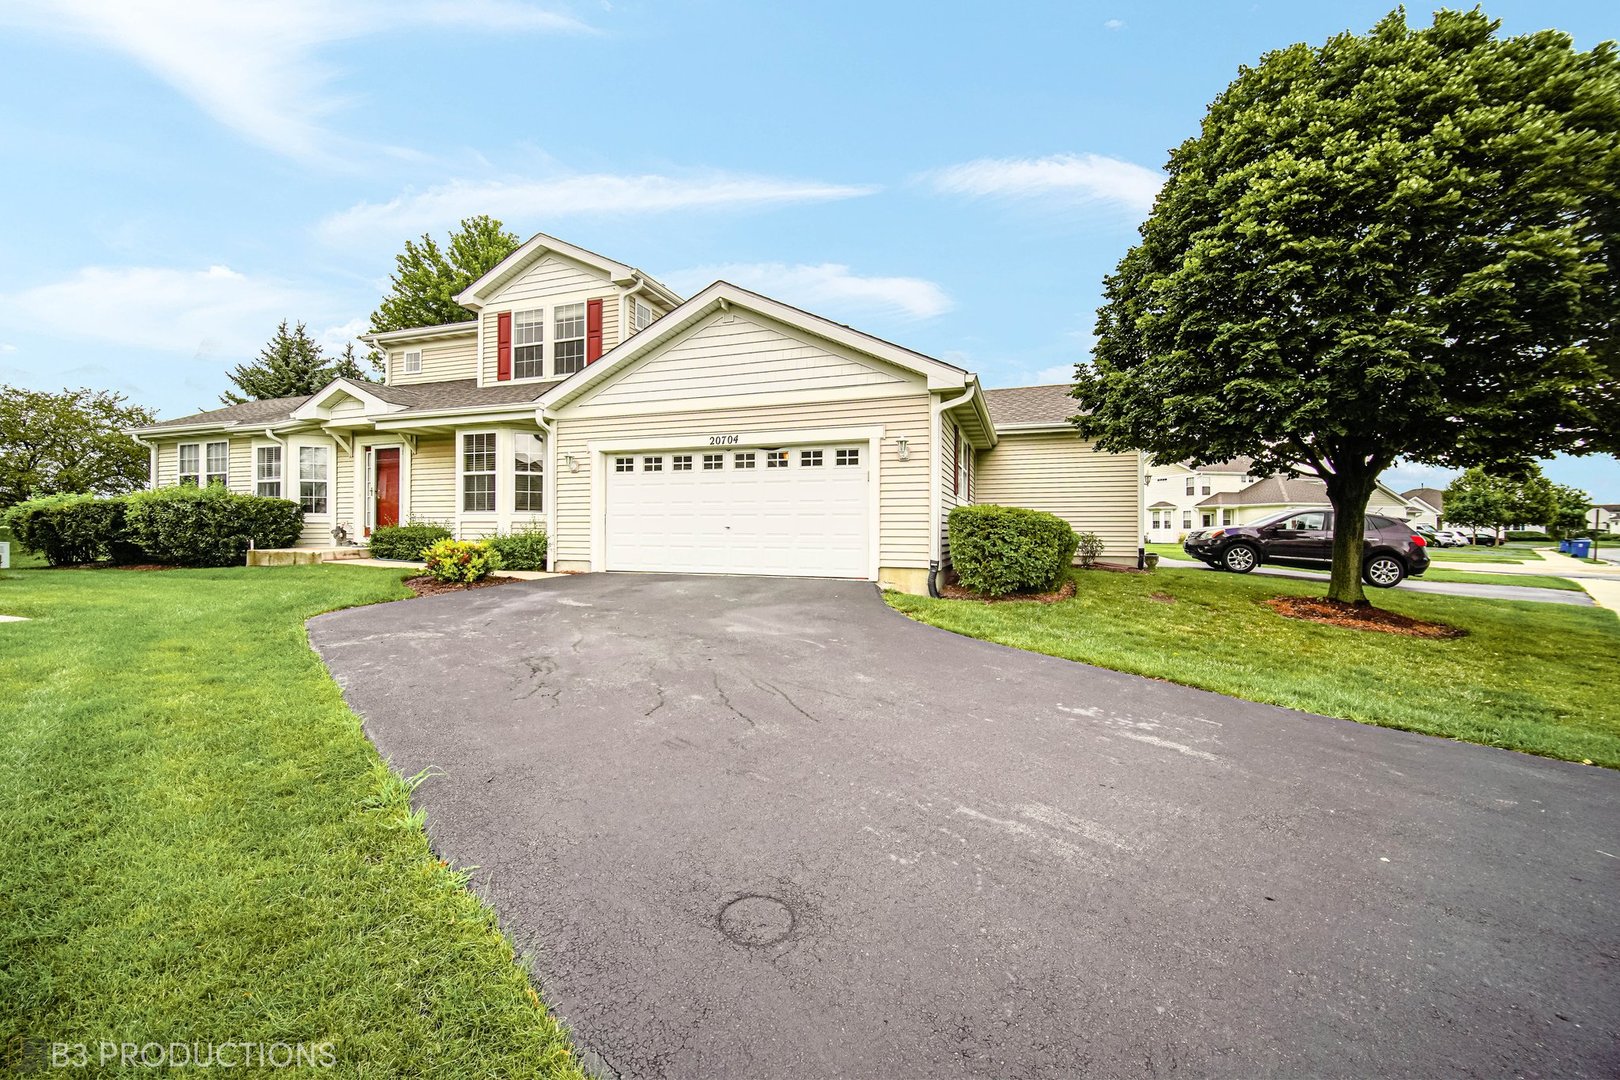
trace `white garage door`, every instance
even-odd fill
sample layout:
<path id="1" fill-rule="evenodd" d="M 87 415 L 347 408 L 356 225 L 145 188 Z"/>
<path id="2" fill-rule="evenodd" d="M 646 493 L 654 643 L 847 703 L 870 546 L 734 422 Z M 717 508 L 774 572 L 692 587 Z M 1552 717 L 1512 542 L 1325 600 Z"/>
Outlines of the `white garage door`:
<path id="1" fill-rule="evenodd" d="M 741 448 L 609 455 L 606 460 L 605 566 L 608 570 L 844 577 L 866 578 L 870 576 L 868 446 L 831 445 L 783 449 Z"/>

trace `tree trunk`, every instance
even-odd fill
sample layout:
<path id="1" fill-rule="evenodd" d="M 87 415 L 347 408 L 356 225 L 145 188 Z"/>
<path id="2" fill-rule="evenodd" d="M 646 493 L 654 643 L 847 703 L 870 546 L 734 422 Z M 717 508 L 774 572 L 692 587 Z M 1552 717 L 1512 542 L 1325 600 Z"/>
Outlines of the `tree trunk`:
<path id="1" fill-rule="evenodd" d="M 1376 472 L 1363 475 L 1338 474 L 1327 480 L 1327 494 L 1334 511 L 1333 556 L 1328 595 L 1329 599 L 1359 606 L 1371 606 L 1363 587 L 1362 570 L 1365 547 L 1365 521 L 1366 509 L 1376 484 Z"/>

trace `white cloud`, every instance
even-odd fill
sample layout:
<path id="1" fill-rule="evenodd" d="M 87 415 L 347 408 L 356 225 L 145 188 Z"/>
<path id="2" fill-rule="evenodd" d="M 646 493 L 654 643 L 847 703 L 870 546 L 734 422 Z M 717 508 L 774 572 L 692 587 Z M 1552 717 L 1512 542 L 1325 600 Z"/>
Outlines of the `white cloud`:
<path id="1" fill-rule="evenodd" d="M 0 342 L 0 355 L 16 353 L 19 349 L 15 344 L 3 342 Z"/>
<path id="2" fill-rule="evenodd" d="M 716 280 L 724 280 L 819 314 L 900 316 L 913 319 L 925 319 L 944 313 L 952 308 L 952 300 L 938 284 L 921 278 L 894 276 L 863 276 L 852 272 L 847 265 L 829 263 L 815 264 L 754 263 L 750 264 L 725 264 L 691 268 L 669 275 L 672 286 L 690 295 Z"/>
<path id="3" fill-rule="evenodd" d="M 940 169 L 926 175 L 924 179 L 942 193 L 982 197 L 1033 198 L 1055 198 L 1086 202 L 1112 203 L 1142 213 L 1149 211 L 1164 178 L 1160 172 L 1126 161 L 1095 154 L 1062 154 L 1040 158 L 980 159 Z"/>
<path id="4" fill-rule="evenodd" d="M 184 354 L 198 359 L 246 359 L 257 353 L 283 318 L 319 326 L 337 322 L 343 315 L 332 295 L 247 275 L 218 265 L 198 270 L 145 267 L 88 267 L 65 279 L 0 296 L 0 324 L 40 331 L 62 339 L 98 342 Z"/>
<path id="5" fill-rule="evenodd" d="M 380 203 L 363 202 L 326 218 L 317 228 L 322 238 L 335 244 L 369 238 L 395 243 L 400 238 L 447 227 L 472 214 L 487 213 L 506 221 L 544 221 L 559 217 L 651 213 L 711 208 L 739 208 L 845 199 L 874 193 L 875 187 L 713 172 L 689 176 L 592 174 L 509 181 L 455 181 Z"/>
<path id="6" fill-rule="evenodd" d="M 1103 25 L 1107 30 L 1117 31 L 1125 28 L 1127 25 L 1124 20 L 1117 18 L 1112 18 L 1105 21 Z"/>
<path id="7" fill-rule="evenodd" d="M 341 41 L 426 25 L 443 31 L 578 32 L 590 29 L 572 17 L 516 0 L 343 0 L 144 0 L 12 0 L 0 9 L 0 23 L 86 40 L 125 55 L 186 96 L 217 121 L 273 151 L 299 159 L 336 161 L 341 154 L 356 155 L 360 144 L 346 144 L 327 129 L 328 120 L 346 104 L 333 87 L 335 72 L 316 58 L 322 47 Z"/>

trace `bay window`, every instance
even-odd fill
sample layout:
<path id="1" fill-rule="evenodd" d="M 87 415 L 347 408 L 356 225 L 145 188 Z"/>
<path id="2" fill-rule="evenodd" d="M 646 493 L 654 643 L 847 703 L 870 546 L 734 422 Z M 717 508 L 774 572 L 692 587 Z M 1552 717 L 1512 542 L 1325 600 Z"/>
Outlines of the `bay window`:
<path id="1" fill-rule="evenodd" d="M 299 500 L 305 514 L 322 515 L 327 514 L 328 506 L 329 465 L 327 448 L 319 446 L 301 446 L 298 451 L 299 469 Z"/>
<path id="2" fill-rule="evenodd" d="M 494 432 L 462 434 L 462 510 L 468 512 L 494 512 L 496 508 L 496 469 L 497 463 L 496 436 Z"/>
<path id="3" fill-rule="evenodd" d="M 514 509 L 518 511 L 539 512 L 543 510 L 543 445 L 540 439 L 532 434 L 520 432 L 514 436 Z"/>

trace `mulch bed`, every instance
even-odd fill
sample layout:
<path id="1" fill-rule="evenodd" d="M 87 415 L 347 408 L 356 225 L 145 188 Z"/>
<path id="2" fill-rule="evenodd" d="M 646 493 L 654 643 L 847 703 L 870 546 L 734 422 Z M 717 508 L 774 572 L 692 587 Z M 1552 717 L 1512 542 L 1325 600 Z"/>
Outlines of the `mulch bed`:
<path id="1" fill-rule="evenodd" d="M 1072 579 L 1066 580 L 1058 590 L 1041 594 L 1015 593 L 999 596 L 990 596 L 963 588 L 957 581 L 954 573 L 947 573 L 945 580 L 938 586 L 942 597 L 959 600 L 973 600 L 991 603 L 1012 602 L 1026 602 L 1049 604 L 1071 599 L 1075 594 L 1075 584 Z"/>
<path id="2" fill-rule="evenodd" d="M 430 576 L 424 575 L 405 579 L 404 584 L 411 589 L 418 597 L 448 593 L 462 592 L 477 589 L 514 583 L 520 580 L 516 578 L 491 576 L 472 583 L 443 583 Z"/>
<path id="3" fill-rule="evenodd" d="M 1452 639 L 1465 636 L 1468 631 L 1447 624 L 1416 619 L 1372 606 L 1357 606 L 1323 598 L 1288 596 L 1279 596 L 1263 602 L 1281 616 L 1346 628 L 1433 639 Z"/>

